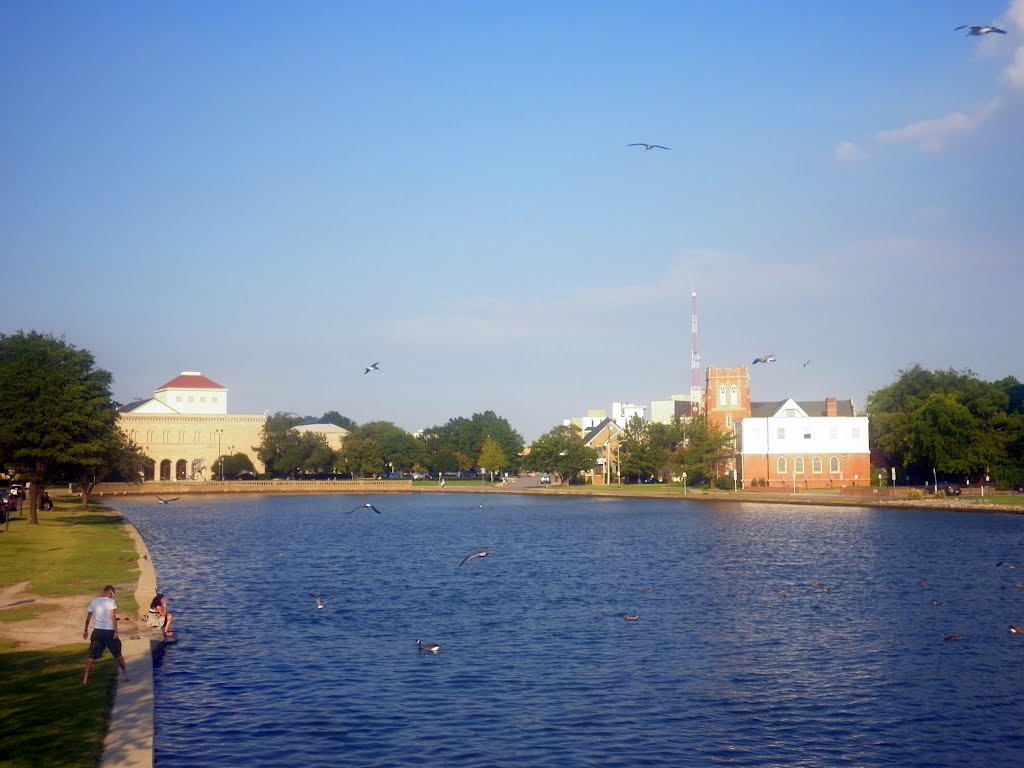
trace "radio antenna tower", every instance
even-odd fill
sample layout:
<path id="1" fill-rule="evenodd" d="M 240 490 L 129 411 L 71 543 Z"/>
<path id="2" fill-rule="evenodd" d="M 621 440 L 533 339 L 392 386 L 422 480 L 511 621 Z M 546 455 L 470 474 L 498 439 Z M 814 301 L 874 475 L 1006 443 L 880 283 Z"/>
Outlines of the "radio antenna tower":
<path id="1" fill-rule="evenodd" d="M 700 374 L 700 356 L 698 352 L 697 313 L 697 293 L 691 288 L 691 382 L 690 390 L 691 416 L 699 415 L 701 397 Z"/>

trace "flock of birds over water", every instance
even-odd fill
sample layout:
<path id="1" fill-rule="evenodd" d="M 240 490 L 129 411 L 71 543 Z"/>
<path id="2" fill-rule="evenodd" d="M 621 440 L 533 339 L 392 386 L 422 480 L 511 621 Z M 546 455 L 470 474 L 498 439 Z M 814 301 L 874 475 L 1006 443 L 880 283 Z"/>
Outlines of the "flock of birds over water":
<path id="1" fill-rule="evenodd" d="M 496 552 L 496 548 L 485 548 L 472 551 L 465 555 L 456 567 L 461 567 L 472 561 L 485 558 Z M 436 654 L 440 652 L 442 645 L 435 643 L 424 643 L 418 638 L 415 643 L 419 651 Z M 378 514 L 382 513 L 373 503 L 368 502 L 359 505 L 345 513 L 350 514 L 363 510 L 370 510 Z M 324 609 L 327 605 L 326 600 L 320 595 L 310 591 L 309 595 L 313 600 L 316 609 Z M 624 621 L 638 621 L 641 615 L 637 612 L 627 612 L 623 614 Z M 653 592 L 653 588 L 645 585 L 640 591 L 645 594 Z"/>
<path id="2" fill-rule="evenodd" d="M 485 558 L 496 552 L 496 548 L 484 548 L 469 552 L 462 558 L 457 567 L 461 567 L 472 561 Z M 436 643 L 423 643 L 418 638 L 415 643 L 419 652 L 440 653 L 441 645 Z M 345 513 L 350 514 L 364 510 L 369 510 L 377 514 L 383 514 L 372 502 L 364 502 Z M 316 609 L 325 609 L 328 603 L 322 596 L 310 591 L 309 596 L 313 601 Z M 815 581 L 811 586 L 820 592 L 827 593 L 832 591 L 831 587 L 820 581 Z M 1011 634 L 1024 635 L 1024 624 L 1009 624 L 1008 629 Z M 1018 567 L 1009 561 L 1001 560 L 995 566 L 1013 572 Z M 946 633 L 943 640 L 952 642 L 965 640 L 963 635 L 954 633 Z M 638 621 L 641 615 L 637 612 L 625 612 L 622 617 L 627 621 Z M 784 588 L 779 594 L 780 599 L 785 600 L 793 594 L 792 588 Z M 180 497 L 166 498 L 156 496 L 159 503 L 164 504 L 179 500 Z M 933 584 L 927 580 L 923 580 L 918 584 L 924 588 L 930 588 Z M 648 594 L 654 591 L 649 585 L 641 588 L 641 593 Z M 933 600 L 931 604 L 935 607 L 941 607 L 945 604 L 939 600 Z M 1018 582 L 1013 585 L 1018 589 L 1024 590 L 1024 582 Z"/>

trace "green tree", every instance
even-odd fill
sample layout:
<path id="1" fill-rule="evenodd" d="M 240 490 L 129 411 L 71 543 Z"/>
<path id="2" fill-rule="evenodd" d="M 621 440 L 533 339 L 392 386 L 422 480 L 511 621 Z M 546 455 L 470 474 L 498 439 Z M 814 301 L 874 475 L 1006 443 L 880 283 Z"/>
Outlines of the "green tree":
<path id="1" fill-rule="evenodd" d="M 720 467 L 733 453 L 733 433 L 725 430 L 715 423 L 709 423 L 703 414 L 688 421 L 683 427 L 685 437 L 684 443 L 677 453 L 675 464 L 679 472 L 686 471 L 689 481 L 694 485 L 713 482 L 720 471 Z"/>
<path id="2" fill-rule="evenodd" d="M 38 524 L 37 501 L 39 490 L 57 478 L 59 473 L 83 466 L 100 466 L 117 432 L 117 412 L 110 393 L 112 374 L 96 367 L 93 355 L 51 335 L 22 331 L 12 335 L 0 335 L 0 461 L 16 468 L 18 475 L 32 482 L 29 523 Z"/>
<path id="3" fill-rule="evenodd" d="M 667 462 L 668 453 L 663 447 L 654 445 L 651 439 L 649 425 L 640 415 L 634 415 L 627 422 L 619 444 L 621 464 L 621 473 L 630 481 L 637 482 L 643 478 L 655 476 L 663 469 Z"/>
<path id="4" fill-rule="evenodd" d="M 293 414 L 279 412 L 267 418 L 263 426 L 261 443 L 253 448 L 269 474 L 275 477 L 286 475 L 294 470 L 297 465 L 290 464 L 296 450 L 299 434 L 292 429 L 304 420 Z M 286 461 L 284 457 L 287 452 L 293 455 Z"/>
<path id="5" fill-rule="evenodd" d="M 378 445 L 380 456 L 385 466 L 389 466 L 394 472 L 404 472 L 413 470 L 422 464 L 424 457 L 422 443 L 407 432 L 391 422 L 379 421 L 364 424 L 354 429 L 346 439 L 346 443 L 354 437 L 371 440 Z"/>
<path id="6" fill-rule="evenodd" d="M 597 451 L 583 444 L 581 430 L 576 425 L 561 425 L 540 436 L 531 444 L 529 452 L 524 459 L 526 467 L 531 470 L 553 472 L 557 473 L 570 483 L 583 471 L 595 467 L 597 459 Z"/>
<path id="7" fill-rule="evenodd" d="M 425 449 L 424 460 L 430 469 L 436 471 L 441 470 L 440 463 L 447 460 L 451 454 L 460 454 L 470 457 L 479 457 L 484 441 L 489 437 L 496 441 L 507 457 L 507 468 L 517 471 L 519 464 L 519 457 L 523 450 L 524 441 L 521 435 L 513 429 L 507 420 L 498 416 L 491 410 L 480 413 L 476 413 L 470 418 L 461 417 L 452 419 L 442 426 L 436 426 L 425 429 L 421 438 Z"/>
<path id="8" fill-rule="evenodd" d="M 484 441 L 479 458 L 479 466 L 486 468 L 490 474 L 490 479 L 493 482 L 495 472 L 499 472 L 507 466 L 508 460 L 504 452 L 498 442 L 489 436 Z"/>
<path id="9" fill-rule="evenodd" d="M 339 462 L 342 468 L 354 477 L 364 477 L 382 474 L 386 466 L 381 447 L 378 441 L 372 438 L 355 435 L 350 435 L 344 442 L 339 453 Z"/>
<path id="10" fill-rule="evenodd" d="M 943 474 L 983 480 L 987 476 L 1006 484 L 1024 480 L 1024 421 L 1019 410 L 1024 402 L 1024 389 L 1014 377 L 1008 377 L 994 383 L 983 382 L 970 370 L 929 371 L 916 364 L 900 372 L 897 381 L 871 394 L 866 405 L 870 420 L 871 446 L 875 465 L 899 467 L 918 482 Z"/>
<path id="11" fill-rule="evenodd" d="M 244 472 L 250 472 L 255 473 L 256 469 L 249 456 L 243 452 L 238 452 L 233 454 L 223 456 L 214 462 L 211 469 L 211 477 L 214 479 L 235 479 L 240 474 Z"/>
<path id="12" fill-rule="evenodd" d="M 153 462 L 119 429 L 115 428 L 95 440 L 91 453 L 80 458 L 78 462 L 68 467 L 69 476 L 76 477 L 81 491 L 82 509 L 87 508 L 91 500 L 92 492 L 97 484 L 111 479 L 123 482 L 140 483 L 146 467 Z"/>

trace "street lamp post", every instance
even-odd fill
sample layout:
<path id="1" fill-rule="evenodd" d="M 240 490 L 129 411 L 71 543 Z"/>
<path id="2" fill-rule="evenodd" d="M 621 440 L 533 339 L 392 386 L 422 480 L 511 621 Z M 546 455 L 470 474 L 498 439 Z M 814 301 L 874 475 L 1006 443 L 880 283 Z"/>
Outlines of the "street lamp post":
<path id="1" fill-rule="evenodd" d="M 616 463 L 617 483 L 617 487 L 621 490 L 621 462 L 620 447 L 621 441 L 617 441 L 616 446 Z"/>
<path id="2" fill-rule="evenodd" d="M 217 436 L 218 448 L 218 463 L 220 464 L 221 474 L 221 481 L 223 481 L 223 465 L 221 445 L 222 443 L 222 429 L 217 429 L 216 432 Z"/>

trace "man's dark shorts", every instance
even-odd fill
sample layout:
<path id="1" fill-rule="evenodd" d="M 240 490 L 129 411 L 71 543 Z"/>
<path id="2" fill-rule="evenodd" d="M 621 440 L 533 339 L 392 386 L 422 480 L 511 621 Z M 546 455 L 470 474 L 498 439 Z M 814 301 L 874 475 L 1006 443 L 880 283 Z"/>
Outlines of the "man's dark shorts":
<path id="1" fill-rule="evenodd" d="M 112 655 L 116 658 L 121 657 L 122 653 L 122 645 L 120 639 L 114 637 L 115 630 L 98 629 L 94 629 L 90 638 L 89 658 L 94 659 L 99 659 L 102 655 L 105 648 L 110 650 Z"/>

